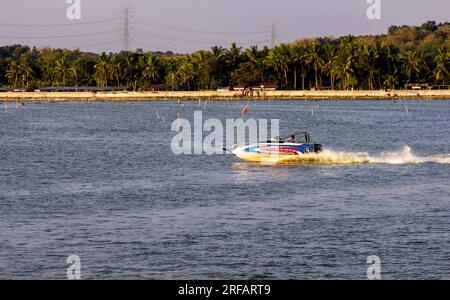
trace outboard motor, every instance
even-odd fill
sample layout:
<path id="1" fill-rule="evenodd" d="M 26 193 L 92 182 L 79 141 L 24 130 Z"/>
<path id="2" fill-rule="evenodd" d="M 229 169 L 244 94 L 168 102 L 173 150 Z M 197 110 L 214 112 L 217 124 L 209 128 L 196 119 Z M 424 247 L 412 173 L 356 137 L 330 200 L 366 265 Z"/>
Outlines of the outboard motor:
<path id="1" fill-rule="evenodd" d="M 323 151 L 323 148 L 321 144 L 314 144 L 314 151 L 315 153 L 319 153 Z"/>

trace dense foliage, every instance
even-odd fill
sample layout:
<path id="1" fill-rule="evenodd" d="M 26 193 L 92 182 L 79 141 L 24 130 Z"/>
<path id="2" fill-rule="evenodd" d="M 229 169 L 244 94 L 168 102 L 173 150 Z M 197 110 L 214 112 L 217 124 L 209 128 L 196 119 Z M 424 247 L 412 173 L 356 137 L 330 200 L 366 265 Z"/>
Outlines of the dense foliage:
<path id="1" fill-rule="evenodd" d="M 107 53 L 96 54 L 64 49 L 39 49 L 18 45 L 0 47 L 0 86 L 18 87 L 32 89 L 43 86 L 126 86 L 134 90 L 149 90 L 156 84 L 165 84 L 176 89 L 190 90 L 203 89 L 210 89 L 232 85 L 237 86 L 255 86 L 266 82 L 277 81 L 281 89 L 308 89 L 312 87 L 327 87 L 337 89 L 365 89 L 398 88 L 407 83 L 417 82 L 437 84 L 447 84 L 450 80 L 450 23 L 438 24 L 431 21 L 419 26 L 391 26 L 387 35 L 331 38 L 332 37 L 298 40 L 290 44 L 281 44 L 272 49 L 252 47 L 244 50 L 233 43 L 228 50 L 217 46 L 207 50 L 203 50 L 190 54 L 156 53 L 139 50 L 133 52 Z"/>

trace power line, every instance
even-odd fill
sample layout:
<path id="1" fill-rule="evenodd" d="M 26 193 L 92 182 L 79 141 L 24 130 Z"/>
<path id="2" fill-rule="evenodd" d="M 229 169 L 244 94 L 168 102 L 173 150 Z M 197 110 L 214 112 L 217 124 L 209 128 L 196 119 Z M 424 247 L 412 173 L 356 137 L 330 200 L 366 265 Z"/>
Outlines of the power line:
<path id="1" fill-rule="evenodd" d="M 208 31 L 189 28 L 180 27 L 176 26 L 153 22 L 146 20 L 138 18 L 135 18 L 135 22 L 138 24 L 149 26 L 161 29 L 172 31 L 185 32 L 201 34 L 205 34 L 226 35 L 249 35 L 262 34 L 266 34 L 266 32 L 264 31 L 246 32 L 226 32 Z"/>
<path id="2" fill-rule="evenodd" d="M 237 35 L 252 35 L 267 34 L 267 31 L 241 32 L 227 32 L 200 30 L 154 22 L 143 19 L 135 18 L 130 18 L 132 11 L 128 8 L 124 8 L 121 13 L 120 40 L 123 46 L 123 50 L 130 51 L 132 47 L 130 42 L 133 40 L 131 32 L 131 20 L 135 23 L 141 25 L 162 30 L 183 33 L 187 33 L 211 35 L 226 35 L 230 36 Z M 144 30 L 135 30 L 139 33 L 150 39 L 161 40 L 171 42 L 179 42 L 209 45 L 224 45 L 233 42 L 242 45 L 250 45 L 267 44 L 268 40 L 262 41 L 225 41 L 217 41 L 192 39 L 180 37 L 169 36 L 163 33 L 152 32 L 148 32 Z M 6 39 L 57 39 L 76 38 L 97 36 L 117 33 L 117 31 L 104 31 L 97 32 L 57 35 L 27 35 L 21 36 L 5 35 L 0 37 Z M 75 26 L 99 24 L 117 22 L 117 19 L 104 19 L 85 22 L 75 23 L 53 24 L 0 24 L 0 26 L 11 27 L 50 27 Z M 277 30 L 272 23 L 271 34 L 272 45 L 276 43 L 276 35 Z M 91 47 L 112 44 L 116 42 L 107 42 L 105 43 L 96 43 L 74 47 Z M 185 49 L 180 49 L 172 47 L 167 48 L 171 48 L 185 51 Z"/>
<path id="3" fill-rule="evenodd" d="M 66 47 L 69 48 L 80 48 L 78 49 L 84 48 L 88 48 L 100 46 L 109 45 L 118 44 L 118 41 L 111 41 L 109 42 L 99 43 L 87 44 L 74 46 L 70 47 Z"/>
<path id="4" fill-rule="evenodd" d="M 286 38 L 290 40 L 295 40 L 299 39 L 299 37 L 295 37 L 287 33 L 283 32 L 278 32 L 278 34 L 285 38 Z"/>
<path id="5" fill-rule="evenodd" d="M 152 33 L 140 30 L 136 30 L 137 33 L 140 34 L 139 33 L 150 38 L 162 40 L 178 42 L 201 43 L 199 44 L 209 44 L 212 43 L 208 41 L 192 40 L 188 39 L 171 37 L 172 36 L 161 35 L 156 33 Z"/>
<path id="6" fill-rule="evenodd" d="M 59 35 L 39 36 L 0 36 L 0 38 L 13 39 L 52 39 L 67 38 L 82 37 L 95 36 L 108 34 L 117 33 L 114 31 L 102 31 L 104 32 L 100 32 L 81 34 L 63 35 Z"/>
<path id="7" fill-rule="evenodd" d="M 217 41 L 193 40 L 190 39 L 178 38 L 170 36 L 162 35 L 156 33 L 152 33 L 140 30 L 136 30 L 136 32 L 141 34 L 147 37 L 154 39 L 169 41 L 176 42 L 185 42 L 199 44 L 227 44 L 232 42 L 236 42 L 238 44 L 248 45 L 253 44 L 262 44 L 268 42 L 266 41 L 255 41 L 251 42 L 245 41 L 233 41 L 229 42 Z"/>
<path id="8" fill-rule="evenodd" d="M 106 19 L 104 20 L 92 21 L 88 22 L 72 23 L 52 24 L 0 24 L 0 26 L 5 27 L 34 27 L 32 28 L 39 27 L 54 27 L 71 26 L 90 25 L 97 24 L 101 24 L 114 22 L 117 20 L 113 19 Z"/>

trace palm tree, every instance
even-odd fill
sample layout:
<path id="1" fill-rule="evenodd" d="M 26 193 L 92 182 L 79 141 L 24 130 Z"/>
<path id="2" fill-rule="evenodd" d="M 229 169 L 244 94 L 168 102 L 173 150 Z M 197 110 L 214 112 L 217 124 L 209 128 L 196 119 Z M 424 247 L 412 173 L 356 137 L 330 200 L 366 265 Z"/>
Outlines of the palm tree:
<path id="1" fill-rule="evenodd" d="M 398 79 L 397 72 L 396 72 L 392 74 L 388 74 L 385 78 L 385 79 L 383 83 L 384 87 L 387 88 L 394 89 L 399 83 Z"/>
<path id="2" fill-rule="evenodd" d="M 269 52 L 266 62 L 276 70 L 279 73 L 283 74 L 285 86 L 285 88 L 288 88 L 288 75 L 289 67 L 292 63 L 292 59 L 291 57 L 292 53 L 289 46 L 285 44 L 281 44 L 275 47 Z"/>
<path id="3" fill-rule="evenodd" d="M 20 62 L 20 67 L 19 65 L 21 77 L 23 80 L 22 85 L 27 87 L 29 86 L 29 82 L 33 77 L 34 73 L 29 61 L 27 57 L 22 56 Z"/>
<path id="4" fill-rule="evenodd" d="M 255 81 L 254 83 L 256 84 L 262 83 L 263 79 L 263 63 L 261 54 L 257 46 L 253 45 L 244 51 L 244 53 L 245 67 L 254 75 Z"/>
<path id="5" fill-rule="evenodd" d="M 449 65 L 450 56 L 446 49 L 447 48 L 441 47 L 437 49 L 437 55 L 435 56 L 434 61 L 436 64 L 436 66 L 433 71 L 436 81 L 441 81 L 442 79 L 442 84 L 445 85 L 445 78 L 450 75 L 450 73 L 447 67 L 448 63 Z"/>
<path id="6" fill-rule="evenodd" d="M 55 67 L 57 59 L 58 59 L 57 54 L 55 51 L 49 48 L 45 48 L 40 50 L 38 58 L 38 66 L 42 74 L 42 76 L 41 80 L 42 80 L 44 84 L 50 85 L 54 85 L 55 83 Z"/>
<path id="7" fill-rule="evenodd" d="M 342 82 L 342 85 L 343 89 L 347 89 L 350 85 L 352 81 L 354 72 L 353 63 L 353 59 L 350 55 L 349 57 L 343 58 L 337 63 L 336 68 L 338 78 L 340 78 Z"/>
<path id="8" fill-rule="evenodd" d="M 77 74 L 80 85 L 86 84 L 89 85 L 94 83 L 93 72 L 94 74 L 95 69 L 94 67 L 96 63 L 96 57 L 95 59 L 94 57 L 84 54 L 79 57 L 75 60 L 75 65 L 77 65 Z M 72 71 L 72 78 L 74 74 L 72 69 Z"/>
<path id="9" fill-rule="evenodd" d="M 214 85 L 214 87 L 219 86 L 223 83 L 224 67 L 223 63 L 224 63 L 227 53 L 222 47 L 218 46 L 215 46 L 211 48 L 209 56 L 211 68 L 211 85 Z"/>
<path id="10" fill-rule="evenodd" d="M 291 48 L 291 59 L 293 66 L 294 86 L 294 90 L 297 90 L 298 66 L 300 64 L 301 66 L 303 71 L 304 65 L 305 57 L 305 48 L 301 45 L 297 45 L 292 47 Z M 302 88 L 304 88 L 304 79 L 303 72 L 302 73 Z"/>
<path id="11" fill-rule="evenodd" d="M 296 90 L 297 68 L 299 63 L 301 67 L 302 86 L 302 90 L 305 90 L 305 80 L 307 75 L 308 67 L 308 55 L 306 46 L 302 44 L 299 44 L 292 47 L 292 62 L 294 65 L 294 87 Z"/>
<path id="12" fill-rule="evenodd" d="M 108 69 L 109 79 L 115 82 L 116 82 L 117 86 L 121 86 L 120 81 L 122 74 L 122 62 L 119 61 L 117 55 L 114 55 L 109 62 L 108 67 Z"/>
<path id="13" fill-rule="evenodd" d="M 407 51 L 403 58 L 403 64 L 402 69 L 408 80 L 408 83 L 411 83 L 411 80 L 420 74 L 422 67 L 423 61 L 420 52 L 416 51 L 410 51 L 412 50 L 408 51 Z"/>
<path id="14" fill-rule="evenodd" d="M 69 68 L 69 73 L 70 81 L 73 82 L 77 87 L 79 84 L 79 73 L 80 60 L 78 59 L 74 61 L 73 61 Z"/>
<path id="15" fill-rule="evenodd" d="M 133 53 L 126 51 L 128 52 L 124 52 L 122 68 L 122 75 L 126 82 L 127 87 L 133 86 L 135 67 L 134 68 L 135 61 L 135 57 L 131 54 Z"/>
<path id="16" fill-rule="evenodd" d="M 347 55 L 354 54 L 355 52 L 355 44 L 353 36 L 349 35 L 348 35 L 340 38 L 338 47 L 341 53 L 345 53 Z"/>
<path id="17" fill-rule="evenodd" d="M 11 61 L 11 62 L 9 65 L 9 67 L 6 72 L 6 77 L 8 80 L 8 81 L 13 87 L 17 87 L 20 83 L 21 72 L 19 64 L 15 61 Z"/>
<path id="18" fill-rule="evenodd" d="M 337 78 L 341 80 L 343 90 L 349 88 L 351 84 L 355 83 L 354 76 L 356 70 L 355 55 L 356 51 L 356 47 L 353 41 L 353 36 L 345 36 L 340 39 L 340 42 L 337 48 L 336 61 L 333 66 L 334 71 L 333 72 Z"/>
<path id="19" fill-rule="evenodd" d="M 373 90 L 375 87 L 375 78 L 378 74 L 377 65 L 377 59 L 379 55 L 377 48 L 371 44 L 363 45 L 358 54 L 359 58 L 360 69 L 365 71 L 365 76 L 367 79 L 367 86 L 369 90 Z"/>
<path id="20" fill-rule="evenodd" d="M 381 69 L 384 76 L 383 86 L 393 89 L 397 86 L 399 82 L 398 61 L 398 50 L 391 44 L 386 44 L 382 43 L 380 52 L 381 60 Z"/>
<path id="21" fill-rule="evenodd" d="M 330 44 L 326 44 L 324 47 L 324 54 L 323 65 L 322 67 L 324 72 L 328 73 L 328 74 L 330 81 L 331 88 L 334 89 L 335 81 L 337 74 L 337 67 L 338 63 L 337 58 L 336 48 Z"/>
<path id="22" fill-rule="evenodd" d="M 70 68 L 67 56 L 63 54 L 63 56 L 57 60 L 55 68 L 55 73 L 58 83 L 58 84 L 62 84 L 64 86 L 66 85 L 67 79 L 69 75 L 69 68 Z"/>
<path id="23" fill-rule="evenodd" d="M 157 79 L 158 81 L 159 75 L 157 67 L 156 56 L 151 55 L 144 59 L 143 58 L 144 63 L 142 73 L 142 77 L 147 81 L 146 85 L 151 86 L 152 83 L 156 82 Z"/>
<path id="24" fill-rule="evenodd" d="M 319 74 L 319 70 L 321 69 L 323 62 L 320 51 L 320 47 L 318 43 L 314 42 L 311 46 L 308 47 L 306 58 L 307 62 L 311 65 L 314 70 L 315 76 L 315 86 L 318 87 L 319 85 L 319 77 L 318 79 Z"/>
<path id="25" fill-rule="evenodd" d="M 252 65 L 252 69 L 258 69 L 259 67 L 259 54 L 258 47 L 255 45 L 251 46 L 245 50 L 245 53 L 244 53 L 250 65 L 251 67 Z"/>
<path id="26" fill-rule="evenodd" d="M 98 58 L 98 63 L 94 66 L 95 72 L 94 76 L 98 86 L 99 86 L 103 87 L 108 85 L 107 75 L 108 63 L 108 58 L 105 52 L 102 52 Z"/>
<path id="27" fill-rule="evenodd" d="M 211 52 L 203 50 L 201 50 L 194 53 L 191 57 L 195 67 L 198 78 L 198 84 L 200 88 L 205 89 L 209 89 L 211 82 L 212 70 L 213 66 L 212 65 Z"/>
<path id="28" fill-rule="evenodd" d="M 228 66 L 229 72 L 229 78 L 232 78 L 234 73 L 238 66 L 240 62 L 241 56 L 241 52 L 242 48 L 238 47 L 236 43 L 232 43 L 229 50 L 226 55 L 226 59 L 225 60 Z"/>
<path id="29" fill-rule="evenodd" d="M 186 60 L 181 63 L 181 64 L 177 71 L 176 76 L 179 80 L 181 84 L 189 90 L 191 89 L 191 85 L 195 78 L 195 74 L 194 67 L 193 63 L 187 60 Z"/>
<path id="30" fill-rule="evenodd" d="M 247 60 L 248 65 L 250 66 L 250 70 L 257 72 L 262 72 L 262 65 L 263 65 L 261 53 L 256 45 L 252 46 L 250 46 L 244 53 Z"/>

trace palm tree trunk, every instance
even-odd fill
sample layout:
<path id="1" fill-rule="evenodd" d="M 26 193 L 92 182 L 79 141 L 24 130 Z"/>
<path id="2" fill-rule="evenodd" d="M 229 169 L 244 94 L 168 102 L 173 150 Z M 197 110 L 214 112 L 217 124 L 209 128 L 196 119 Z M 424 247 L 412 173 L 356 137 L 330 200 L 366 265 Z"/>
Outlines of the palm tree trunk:
<path id="1" fill-rule="evenodd" d="M 288 78 L 287 71 L 285 68 L 284 72 L 285 78 L 285 86 L 287 90 L 288 88 Z"/>
<path id="2" fill-rule="evenodd" d="M 304 65 L 302 65 L 302 90 L 305 90 L 305 74 Z"/>
<path id="3" fill-rule="evenodd" d="M 295 64 L 294 69 L 294 90 L 297 90 L 297 67 Z"/>
<path id="4" fill-rule="evenodd" d="M 315 86 L 317 89 L 318 85 L 318 71 L 316 67 L 315 69 Z"/>

